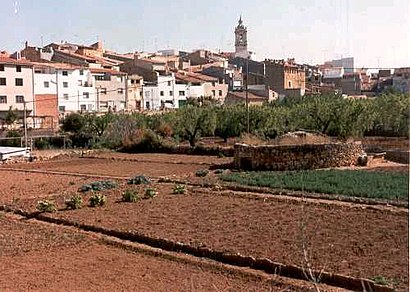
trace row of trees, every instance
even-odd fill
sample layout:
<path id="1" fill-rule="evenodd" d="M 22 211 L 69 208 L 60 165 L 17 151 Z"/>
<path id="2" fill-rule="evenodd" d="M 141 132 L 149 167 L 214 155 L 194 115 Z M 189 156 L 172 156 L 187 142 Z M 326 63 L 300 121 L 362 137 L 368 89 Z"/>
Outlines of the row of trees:
<path id="1" fill-rule="evenodd" d="M 401 94 L 385 94 L 373 100 L 364 99 L 358 100 L 345 99 L 340 96 L 309 96 L 298 98 L 289 98 L 260 106 L 251 106 L 249 117 L 250 133 L 264 139 L 271 139 L 288 132 L 298 130 L 309 130 L 344 139 L 350 137 L 358 137 L 366 135 L 389 136 L 409 136 L 409 96 Z M 93 146 L 100 145 L 104 147 L 117 148 L 140 142 L 147 137 L 156 143 L 161 139 L 175 142 L 188 141 L 191 146 L 195 146 L 200 136 L 217 136 L 226 140 L 231 137 L 239 137 L 247 131 L 247 113 L 244 104 L 229 106 L 206 105 L 200 106 L 194 102 L 176 111 L 148 115 L 139 113 L 128 115 L 119 115 L 107 114 L 103 116 L 72 114 L 66 117 L 63 123 L 62 130 L 71 134 L 75 146 Z"/>

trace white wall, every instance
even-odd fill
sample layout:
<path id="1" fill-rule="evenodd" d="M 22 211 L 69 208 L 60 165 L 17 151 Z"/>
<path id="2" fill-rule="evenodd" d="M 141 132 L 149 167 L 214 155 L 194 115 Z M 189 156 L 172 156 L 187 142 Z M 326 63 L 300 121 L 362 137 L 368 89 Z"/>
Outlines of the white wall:
<path id="1" fill-rule="evenodd" d="M 27 102 L 26 107 L 29 111 L 33 109 L 33 104 L 32 102 L 34 98 L 33 95 L 33 69 L 29 67 L 21 66 L 21 72 L 16 72 L 16 65 L 12 65 L 4 64 L 4 71 L 0 71 L 0 78 L 6 78 L 6 85 L 0 85 L 0 96 L 7 96 L 7 103 L 0 103 L 0 111 L 8 111 L 11 105 L 13 109 L 23 110 L 24 106 L 24 103 L 16 103 L 16 95 L 24 96 L 24 100 Z M 15 86 L 15 78 L 23 78 L 23 86 Z"/>
<path id="2" fill-rule="evenodd" d="M 58 94 L 58 102 L 59 110 L 62 114 L 63 109 L 67 112 L 75 112 L 79 111 L 85 106 L 86 111 L 97 111 L 96 100 L 96 96 L 95 83 L 89 70 L 87 69 L 83 69 L 83 75 L 80 75 L 80 69 L 68 70 L 62 69 L 58 69 L 57 72 Z M 63 72 L 67 70 L 68 76 L 64 76 Z M 88 93 L 88 98 L 84 98 L 84 93 Z M 67 82 L 68 87 L 64 87 L 64 82 Z M 64 98 L 64 94 L 68 94 L 68 98 Z M 87 81 L 89 86 L 84 86 Z M 79 81 L 83 84 L 81 86 Z"/>

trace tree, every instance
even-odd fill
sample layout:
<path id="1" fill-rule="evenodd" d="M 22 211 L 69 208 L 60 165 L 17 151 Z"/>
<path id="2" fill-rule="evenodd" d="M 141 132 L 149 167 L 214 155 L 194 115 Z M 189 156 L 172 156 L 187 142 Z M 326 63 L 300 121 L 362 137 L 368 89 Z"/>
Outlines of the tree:
<path id="1" fill-rule="evenodd" d="M 13 125 L 18 119 L 17 110 L 13 110 L 11 106 L 10 106 L 5 118 L 5 121 L 8 126 Z"/>
<path id="2" fill-rule="evenodd" d="M 225 144 L 228 138 L 233 137 L 237 137 L 241 135 L 246 129 L 246 111 L 244 105 L 240 104 L 241 105 L 228 106 L 224 106 L 218 109 L 216 113 L 217 117 L 217 122 L 215 132 L 216 135 L 224 139 Z"/>
<path id="3" fill-rule="evenodd" d="M 215 111 L 213 107 L 199 107 L 188 105 L 177 112 L 176 132 L 183 138 L 188 140 L 191 146 L 194 147 L 199 137 L 209 135 L 214 135 L 215 130 L 216 126 L 216 115 Z"/>

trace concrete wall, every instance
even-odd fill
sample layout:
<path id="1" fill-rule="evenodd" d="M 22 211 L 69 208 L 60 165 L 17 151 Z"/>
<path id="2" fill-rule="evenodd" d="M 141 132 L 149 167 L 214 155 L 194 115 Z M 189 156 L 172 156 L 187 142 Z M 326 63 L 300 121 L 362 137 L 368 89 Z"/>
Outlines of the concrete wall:
<path id="1" fill-rule="evenodd" d="M 291 170 L 314 169 L 333 167 L 348 166 L 356 164 L 359 156 L 364 153 L 361 143 L 335 143 L 333 144 L 316 144 L 294 145 L 286 145 L 280 146 L 270 145 L 252 146 L 244 144 L 236 144 L 234 148 L 234 167 L 249 170 L 272 170 L 276 171 Z"/>

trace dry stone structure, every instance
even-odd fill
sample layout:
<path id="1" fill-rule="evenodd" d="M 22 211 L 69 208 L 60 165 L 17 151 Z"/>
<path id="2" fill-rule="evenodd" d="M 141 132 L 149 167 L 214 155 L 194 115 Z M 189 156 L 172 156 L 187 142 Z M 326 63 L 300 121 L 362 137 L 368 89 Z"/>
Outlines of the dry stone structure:
<path id="1" fill-rule="evenodd" d="M 234 148 L 234 164 L 235 168 L 247 170 L 269 170 L 276 171 L 314 169 L 347 166 L 356 165 L 359 157 L 364 154 L 363 148 L 360 143 L 329 143 L 327 144 L 313 144 L 291 145 L 265 145 L 253 146 L 245 144 L 236 144 Z"/>

